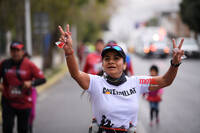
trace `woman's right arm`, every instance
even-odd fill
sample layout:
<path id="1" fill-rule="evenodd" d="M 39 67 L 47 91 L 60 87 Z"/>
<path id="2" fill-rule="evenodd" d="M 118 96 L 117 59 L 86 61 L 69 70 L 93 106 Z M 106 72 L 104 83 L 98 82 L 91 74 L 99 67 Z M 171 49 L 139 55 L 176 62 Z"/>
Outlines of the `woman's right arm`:
<path id="1" fill-rule="evenodd" d="M 65 43 L 64 48 L 63 46 L 64 53 L 65 51 L 66 60 L 68 68 L 69 71 L 71 75 L 77 82 L 82 88 L 82 89 L 87 90 L 89 88 L 90 78 L 88 74 L 83 72 L 79 70 L 78 63 L 77 63 L 73 50 L 74 52 L 72 45 L 72 41 L 71 34 L 69 30 L 69 25 L 67 25 L 67 30 L 68 31 L 64 32 L 61 26 L 58 27 L 61 34 L 60 41 Z"/>

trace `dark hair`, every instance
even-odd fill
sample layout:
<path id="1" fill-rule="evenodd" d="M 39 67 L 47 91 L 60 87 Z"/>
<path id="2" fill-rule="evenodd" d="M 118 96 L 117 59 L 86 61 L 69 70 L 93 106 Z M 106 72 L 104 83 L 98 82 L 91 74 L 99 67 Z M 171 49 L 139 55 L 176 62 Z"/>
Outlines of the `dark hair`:
<path id="1" fill-rule="evenodd" d="M 24 53 L 24 57 L 26 57 L 30 59 L 31 57 L 31 56 L 26 50 Z"/>
<path id="2" fill-rule="evenodd" d="M 105 44 L 104 43 L 103 39 L 97 39 L 95 43 L 96 44 L 101 43 Z"/>
<path id="3" fill-rule="evenodd" d="M 157 66 L 156 65 L 152 65 L 150 68 L 150 71 L 154 70 L 155 71 L 158 73 L 159 73 L 159 70 Z"/>

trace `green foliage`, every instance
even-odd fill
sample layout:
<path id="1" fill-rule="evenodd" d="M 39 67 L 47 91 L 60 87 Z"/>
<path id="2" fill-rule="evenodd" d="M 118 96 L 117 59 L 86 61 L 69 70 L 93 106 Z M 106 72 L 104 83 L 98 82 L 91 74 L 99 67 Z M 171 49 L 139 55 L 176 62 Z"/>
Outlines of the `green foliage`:
<path id="1" fill-rule="evenodd" d="M 183 0 L 181 4 L 180 5 L 180 14 L 183 21 L 185 23 L 193 30 L 194 30 L 194 31 L 199 33 L 200 31 L 200 14 L 199 16 L 200 12 L 200 1 L 198 0 Z"/>
<path id="2" fill-rule="evenodd" d="M 17 0 L 19 1 L 13 0 L 0 0 L 0 31 L 4 33 L 9 30 L 15 35 L 19 37 L 23 42 L 23 38 L 24 30 L 24 0 Z M 15 36 L 13 37 L 16 38 Z M 17 35 L 16 33 L 17 31 Z"/>
<path id="3" fill-rule="evenodd" d="M 57 0 L 59 1 L 51 0 L 32 0 L 32 15 L 36 12 L 45 12 L 49 14 L 51 31 L 55 31 L 58 25 L 62 25 L 63 26 L 67 23 L 72 24 L 77 26 L 78 37 L 78 41 L 82 41 L 86 42 L 89 41 L 93 41 L 99 37 L 100 37 L 101 26 L 106 24 L 108 20 L 108 15 L 106 12 L 105 7 L 108 6 L 106 0 L 95 0 L 97 1 L 91 0 Z"/>
<path id="4" fill-rule="evenodd" d="M 81 40 L 84 42 L 94 42 L 96 39 L 101 37 L 101 32 L 103 28 L 106 29 L 105 27 L 107 27 L 104 25 L 107 25 L 109 18 L 109 14 L 106 7 L 110 7 L 110 5 L 109 1 L 99 2 L 98 0 L 95 2 L 91 2 L 83 7 L 81 10 L 79 21 L 74 22 L 77 24 L 78 30 L 78 38 L 79 42 Z"/>
<path id="5" fill-rule="evenodd" d="M 106 0 L 97 0 L 98 2 L 102 4 L 106 3 Z"/>
<path id="6" fill-rule="evenodd" d="M 24 16 L 23 11 L 24 13 L 23 2 L 22 0 L 17 1 L 15 0 L 0 0 L 0 28 L 3 29 L 9 29 L 11 27 L 15 27 L 15 23 L 17 19 L 19 19 Z"/>
<path id="7" fill-rule="evenodd" d="M 110 8 L 109 5 L 111 0 L 30 0 L 32 21 L 33 26 L 35 21 L 34 15 L 39 13 L 43 13 L 48 14 L 49 22 L 49 32 L 54 36 L 57 31 L 58 33 L 57 26 L 59 25 L 63 26 L 67 23 L 77 26 L 78 37 L 78 41 L 82 41 L 86 42 L 89 41 L 93 41 L 101 36 L 101 30 L 103 26 L 105 28 L 108 21 L 109 15 L 106 7 Z M 6 30 L 12 31 L 12 35 L 21 37 L 13 37 L 17 39 L 22 38 L 21 42 L 25 40 L 25 24 L 24 13 L 25 11 L 24 6 L 25 0 L 0 0 L 0 30 L 3 31 L 8 31 Z M 33 33 L 33 39 L 39 35 L 35 36 Z M 39 45 L 41 44 L 36 44 Z"/>

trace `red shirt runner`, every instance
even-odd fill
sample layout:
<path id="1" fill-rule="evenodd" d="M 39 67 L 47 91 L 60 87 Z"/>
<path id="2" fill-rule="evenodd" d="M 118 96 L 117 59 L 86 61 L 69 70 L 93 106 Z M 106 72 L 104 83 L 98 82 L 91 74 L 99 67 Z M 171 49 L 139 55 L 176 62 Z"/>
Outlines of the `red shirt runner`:
<path id="1" fill-rule="evenodd" d="M 86 63 L 85 63 L 83 71 L 87 73 L 96 75 L 100 72 L 102 71 L 102 61 L 101 57 L 102 58 L 100 54 L 96 52 L 94 53 L 87 54 L 89 55 L 86 57 Z"/>
<path id="2" fill-rule="evenodd" d="M 10 64 L 12 65 L 8 68 L 6 68 L 2 69 L 2 61 L 0 64 L 0 77 L 4 76 L 3 77 L 3 83 L 4 87 L 3 92 L 3 96 L 10 105 L 11 106 L 18 109 L 23 109 L 30 108 L 32 107 L 31 88 L 26 89 L 22 87 L 24 81 L 28 81 L 36 79 L 43 79 L 44 77 L 43 73 L 40 70 L 40 69 L 27 58 L 24 58 L 21 63 L 19 68 L 18 71 L 19 75 L 17 76 L 17 71 L 16 73 L 17 67 L 17 65 L 13 63 Z M 2 75 L 2 71 L 4 70 L 4 75 Z M 22 79 L 19 79 L 19 76 L 20 74 L 20 78 Z"/>

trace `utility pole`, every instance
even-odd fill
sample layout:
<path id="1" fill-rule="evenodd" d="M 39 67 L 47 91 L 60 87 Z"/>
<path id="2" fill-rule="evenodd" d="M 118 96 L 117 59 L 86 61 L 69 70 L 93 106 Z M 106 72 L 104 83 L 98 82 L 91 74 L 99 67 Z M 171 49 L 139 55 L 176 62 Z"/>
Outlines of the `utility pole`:
<path id="1" fill-rule="evenodd" d="M 26 49 L 29 55 L 30 54 L 32 57 L 32 41 L 31 26 L 31 19 L 30 15 L 31 17 L 30 12 L 30 0 L 25 0 L 25 22 L 26 30 L 25 34 L 26 32 L 25 38 L 26 36 L 26 47 L 27 45 Z"/>

